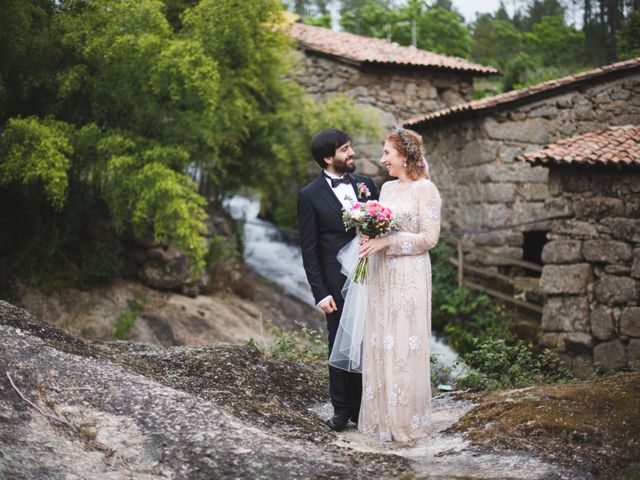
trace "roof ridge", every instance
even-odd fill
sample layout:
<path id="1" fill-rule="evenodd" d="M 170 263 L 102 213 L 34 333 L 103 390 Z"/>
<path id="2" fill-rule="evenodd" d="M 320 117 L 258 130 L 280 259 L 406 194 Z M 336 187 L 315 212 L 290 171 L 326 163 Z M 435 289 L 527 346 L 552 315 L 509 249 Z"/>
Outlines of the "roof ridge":
<path id="1" fill-rule="evenodd" d="M 496 95 L 456 105 L 410 118 L 401 122 L 406 126 L 412 126 L 440 118 L 451 116 L 458 112 L 469 111 L 481 111 L 486 110 L 515 101 L 533 97 L 538 94 L 546 93 L 584 81 L 611 73 L 626 70 L 630 68 L 640 67 L 640 56 L 632 59 L 622 61 L 550 80 L 517 90 L 513 90 Z"/>
<path id="2" fill-rule="evenodd" d="M 535 151 L 521 154 L 516 159 L 539 165 L 593 165 L 597 164 L 611 166 L 640 166 L 640 125 L 627 124 L 625 125 L 613 125 L 597 130 L 587 132 L 569 137 L 562 138 Z"/>
<path id="3" fill-rule="evenodd" d="M 349 32 L 334 31 L 323 27 L 295 23 L 290 26 L 290 35 L 305 48 L 325 54 L 361 63 L 370 63 L 389 64 L 428 68 L 435 68 L 466 71 L 482 75 L 499 74 L 498 69 L 474 63 L 466 59 L 424 50 L 411 46 L 403 46 L 385 39 L 367 37 Z"/>

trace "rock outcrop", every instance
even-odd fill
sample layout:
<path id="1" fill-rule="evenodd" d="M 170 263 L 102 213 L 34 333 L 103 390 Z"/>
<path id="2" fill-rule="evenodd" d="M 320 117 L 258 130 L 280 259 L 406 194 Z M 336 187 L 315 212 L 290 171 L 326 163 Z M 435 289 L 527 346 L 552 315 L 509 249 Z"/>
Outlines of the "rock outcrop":
<path id="1" fill-rule="evenodd" d="M 124 342 L 105 343 L 81 341 L 58 329 L 39 322 L 23 310 L 0 300 L 0 370 L 3 374 L 0 383 L 0 478 L 27 479 L 60 478 L 203 479 L 218 478 L 371 478 L 391 469 L 395 471 L 406 469 L 403 459 L 391 456 L 348 455 L 325 444 L 332 433 L 320 427 L 319 419 L 306 410 L 305 405 L 325 398 L 324 368 L 316 369 L 293 362 L 269 359 L 253 348 L 242 346 L 197 347 L 168 349 Z"/>
<path id="2" fill-rule="evenodd" d="M 84 341 L 36 319 L 25 311 L 0 300 L 0 478 L 33 480 L 70 478 L 163 479 L 395 478 L 406 472 L 408 478 L 512 478 L 521 480 L 631 478 L 640 472 L 640 373 L 621 374 L 601 380 L 563 385 L 547 385 L 492 394 L 439 395 L 433 402 L 432 435 L 416 444 L 382 444 L 351 428 L 338 436 L 322 425 L 322 418 L 331 414 L 327 401 L 325 364 L 304 364 L 271 357 L 247 344 L 168 348 L 133 342 Z"/>

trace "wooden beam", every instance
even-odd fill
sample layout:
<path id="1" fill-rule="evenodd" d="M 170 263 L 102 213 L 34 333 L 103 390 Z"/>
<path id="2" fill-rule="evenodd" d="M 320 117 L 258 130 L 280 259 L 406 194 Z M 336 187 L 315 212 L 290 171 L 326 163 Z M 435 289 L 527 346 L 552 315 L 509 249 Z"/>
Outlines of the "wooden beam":
<path id="1" fill-rule="evenodd" d="M 520 284 L 512 277 L 506 275 L 491 271 L 485 268 L 481 268 L 466 264 L 463 268 L 468 271 L 479 275 L 485 277 L 498 279 L 508 283 L 513 286 L 520 286 Z M 451 257 L 447 259 L 450 263 L 457 267 L 459 266 L 458 261 Z"/>
<path id="2" fill-rule="evenodd" d="M 467 280 L 465 280 L 464 285 L 471 289 L 479 291 L 487 294 L 496 298 L 515 304 L 519 306 L 536 312 L 542 314 L 544 309 L 539 305 L 517 299 L 496 290 L 491 289 Z"/>
<path id="3" fill-rule="evenodd" d="M 533 270 L 538 272 L 542 272 L 542 266 L 534 263 L 497 254 L 491 252 L 487 250 L 476 247 L 466 246 L 463 245 L 463 250 L 471 253 L 475 253 L 486 256 L 492 257 L 505 262 L 511 265 L 519 266 Z M 456 242 L 459 244 L 462 242 Z"/>

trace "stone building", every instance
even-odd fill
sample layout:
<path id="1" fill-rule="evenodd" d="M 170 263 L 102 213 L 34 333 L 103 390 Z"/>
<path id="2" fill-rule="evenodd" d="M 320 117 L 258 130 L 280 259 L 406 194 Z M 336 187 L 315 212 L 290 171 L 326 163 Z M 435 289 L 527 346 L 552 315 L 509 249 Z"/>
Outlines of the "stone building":
<path id="1" fill-rule="evenodd" d="M 443 196 L 443 226 L 445 231 L 478 230 L 569 214 L 564 205 L 546 202 L 550 195 L 548 187 L 548 168 L 516 160 L 520 154 L 536 150 L 559 139 L 612 126 L 640 123 L 640 58 L 637 58 L 543 83 L 532 87 L 458 105 L 405 120 L 404 127 L 416 129 L 423 136 L 432 175 Z M 529 232 L 548 231 L 549 222 L 541 222 L 515 230 L 465 237 L 465 241 L 514 258 L 539 258 L 542 249 L 541 236 Z"/>
<path id="2" fill-rule="evenodd" d="M 637 326 L 638 283 L 635 276 L 639 266 L 631 260 L 638 257 L 637 180 L 626 180 L 635 166 L 619 171 L 610 151 L 600 157 L 601 166 L 571 165 L 571 169 L 550 167 L 543 162 L 522 161 L 522 156 L 565 138 L 601 131 L 613 126 L 640 125 L 640 57 L 526 88 L 428 113 L 402 122 L 406 127 L 416 129 L 424 138 L 432 175 L 443 196 L 443 231 L 470 232 L 462 237 L 465 245 L 480 247 L 497 255 L 543 264 L 542 291 L 548 296 L 544 310 L 544 344 L 554 344 L 569 354 L 573 369 L 584 372 L 591 366 L 592 357 L 609 367 L 619 367 L 637 356 L 637 343 L 628 335 L 630 322 Z M 481 264 L 487 269 L 509 275 L 509 269 L 500 258 L 468 256 L 467 260 Z M 617 335 L 590 328 L 608 315 Z M 566 252 L 559 267 L 552 260 L 558 249 Z M 616 360 L 602 361 L 615 353 Z"/>
<path id="3" fill-rule="evenodd" d="M 289 30 L 303 55 L 296 78 L 305 90 L 320 100 L 336 94 L 343 94 L 353 99 L 357 103 L 372 107 L 377 110 L 386 128 L 390 128 L 402 119 L 466 102 L 472 99 L 474 77 L 499 74 L 496 69 L 472 63 L 464 59 L 437 54 L 412 47 L 405 47 L 388 41 L 296 23 Z M 380 139 L 375 139 L 375 145 L 360 145 L 357 157 L 380 158 Z M 374 175 L 378 174 L 378 166 L 365 161 L 363 173 Z"/>
<path id="4" fill-rule="evenodd" d="M 594 363 L 608 369 L 618 369 L 635 363 L 640 366 L 640 126 L 628 125 L 589 133 L 558 141 L 539 151 L 525 154 L 520 158 L 534 165 L 542 165 L 549 168 L 549 197 L 545 202 L 563 205 L 573 216 L 569 220 L 550 222 L 548 241 L 542 252 L 543 269 L 540 286 L 546 297 L 541 327 L 541 345 L 563 352 L 576 372 L 587 374 L 591 372 Z"/>

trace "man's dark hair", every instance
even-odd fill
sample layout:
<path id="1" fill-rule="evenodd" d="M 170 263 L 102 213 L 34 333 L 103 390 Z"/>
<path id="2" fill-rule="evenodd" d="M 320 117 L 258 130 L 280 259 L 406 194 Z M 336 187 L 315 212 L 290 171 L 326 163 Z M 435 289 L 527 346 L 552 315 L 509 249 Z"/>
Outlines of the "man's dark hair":
<path id="1" fill-rule="evenodd" d="M 351 137 L 346 133 L 338 129 L 332 128 L 327 128 L 316 134 L 313 138 L 310 146 L 313 157 L 322 169 L 326 169 L 326 163 L 323 158 L 334 156 L 337 149 L 341 146 L 351 141 Z"/>

